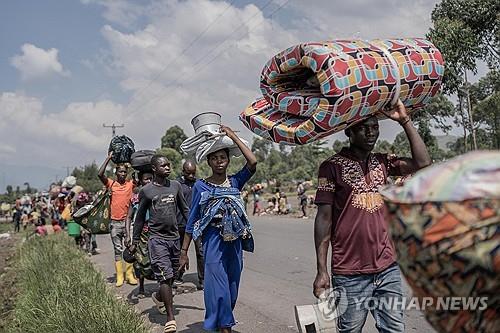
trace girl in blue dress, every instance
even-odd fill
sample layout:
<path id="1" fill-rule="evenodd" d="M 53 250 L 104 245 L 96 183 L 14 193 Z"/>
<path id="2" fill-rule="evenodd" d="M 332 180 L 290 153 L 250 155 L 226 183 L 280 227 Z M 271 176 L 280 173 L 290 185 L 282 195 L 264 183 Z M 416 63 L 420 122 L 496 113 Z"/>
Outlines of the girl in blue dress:
<path id="1" fill-rule="evenodd" d="M 227 176 L 227 168 L 230 162 L 228 149 L 224 149 L 210 153 L 207 157 L 207 161 L 212 170 L 212 174 L 209 178 L 197 181 L 193 187 L 191 209 L 181 250 L 180 263 L 180 269 L 189 268 L 188 250 L 192 239 L 202 238 L 205 256 L 205 278 L 204 299 L 206 311 L 204 323 L 204 330 L 219 330 L 223 333 L 229 333 L 236 323 L 233 315 L 233 311 L 237 299 L 240 279 L 243 266 L 242 255 L 242 250 L 253 251 L 253 242 L 250 225 L 248 221 L 240 195 L 242 188 L 256 171 L 257 159 L 252 152 L 229 127 L 221 126 L 221 131 L 234 141 L 245 157 L 247 162 L 243 169 L 233 176 Z"/>

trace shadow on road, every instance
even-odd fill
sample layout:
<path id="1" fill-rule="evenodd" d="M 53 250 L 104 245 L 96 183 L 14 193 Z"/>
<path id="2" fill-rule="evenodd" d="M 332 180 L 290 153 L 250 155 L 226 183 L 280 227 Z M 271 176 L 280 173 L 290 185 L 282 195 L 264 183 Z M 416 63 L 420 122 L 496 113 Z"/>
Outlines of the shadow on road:
<path id="1" fill-rule="evenodd" d="M 146 315 L 149 321 L 149 322 L 160 325 L 165 325 L 166 321 L 166 315 L 164 314 L 160 314 L 155 306 L 153 306 L 150 308 L 145 310 L 140 314 L 142 315 Z M 206 309 L 200 307 L 174 304 L 174 316 L 178 316 L 182 310 L 192 310 L 203 311 Z M 199 332 L 197 331 L 192 331 L 195 332 Z M 202 327 L 201 325 L 200 328 Z"/>
<path id="2" fill-rule="evenodd" d="M 107 277 L 106 280 L 107 283 L 111 284 L 116 282 L 116 274 L 114 274 L 112 275 Z"/>
<path id="3" fill-rule="evenodd" d="M 166 322 L 166 318 L 167 318 L 165 314 L 160 314 L 157 309 L 154 306 L 144 311 L 140 314 L 142 315 L 146 315 L 150 323 L 152 323 L 164 326 Z M 175 306 L 174 308 L 174 316 L 178 314 L 178 310 L 175 309 Z"/>
<path id="4" fill-rule="evenodd" d="M 132 290 L 130 292 L 127 296 L 127 302 L 130 304 L 134 305 L 138 304 L 140 299 L 143 298 L 150 298 L 154 292 L 158 291 L 158 284 L 156 283 L 145 283 L 144 286 L 144 296 L 139 297 L 138 295 L 139 289 L 139 285 L 138 285 Z"/>
<path id="5" fill-rule="evenodd" d="M 182 277 L 182 278 L 185 283 L 191 283 L 195 285 L 197 287 L 199 287 L 198 274 L 196 273 L 190 273 L 188 274 L 184 274 Z"/>
<path id="6" fill-rule="evenodd" d="M 196 322 L 198 323 L 188 324 L 186 329 L 184 329 L 177 332 L 179 333 L 195 333 L 208 332 L 203 329 L 203 322 Z M 235 333 L 239 333 L 241 332 L 233 329 L 232 332 Z"/>

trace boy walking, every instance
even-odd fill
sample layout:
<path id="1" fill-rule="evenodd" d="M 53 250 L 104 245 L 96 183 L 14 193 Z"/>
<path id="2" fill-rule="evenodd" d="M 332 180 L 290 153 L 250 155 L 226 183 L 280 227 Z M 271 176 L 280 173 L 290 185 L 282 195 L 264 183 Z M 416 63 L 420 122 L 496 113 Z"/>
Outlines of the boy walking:
<path id="1" fill-rule="evenodd" d="M 159 155 L 154 155 L 151 160 L 152 168 L 154 175 L 153 181 L 142 188 L 139 194 L 139 204 L 133 230 L 133 243 L 129 251 L 134 252 L 140 239 L 140 235 L 145 222 L 146 213 L 149 209 L 149 218 L 148 222 L 150 235 L 148 243 L 152 269 L 156 279 L 160 283 L 159 298 L 164 302 L 167 316 L 164 332 L 176 332 L 177 328 L 173 311 L 173 300 L 172 287 L 174 275 L 179 269 L 180 246 L 178 225 L 176 214 L 178 209 L 187 221 L 189 208 L 183 195 L 181 186 L 179 182 L 167 179 L 171 172 L 170 163 L 166 157 Z"/>

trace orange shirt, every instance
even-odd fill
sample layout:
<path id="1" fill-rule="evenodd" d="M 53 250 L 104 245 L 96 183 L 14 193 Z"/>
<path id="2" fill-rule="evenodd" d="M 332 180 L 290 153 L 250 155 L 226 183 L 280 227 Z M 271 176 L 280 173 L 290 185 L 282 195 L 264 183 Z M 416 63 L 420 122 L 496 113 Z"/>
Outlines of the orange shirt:
<path id="1" fill-rule="evenodd" d="M 123 221 L 125 220 L 127 215 L 133 191 L 134 185 L 131 180 L 126 181 L 123 185 L 118 182 L 108 178 L 106 186 L 107 188 L 111 188 L 111 208 L 110 206 L 112 220 Z"/>

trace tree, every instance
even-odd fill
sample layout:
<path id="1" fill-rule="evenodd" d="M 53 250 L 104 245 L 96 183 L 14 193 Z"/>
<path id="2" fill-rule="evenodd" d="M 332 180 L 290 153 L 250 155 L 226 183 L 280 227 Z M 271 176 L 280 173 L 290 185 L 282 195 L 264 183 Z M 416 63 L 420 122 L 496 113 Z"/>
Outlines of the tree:
<path id="1" fill-rule="evenodd" d="M 492 149 L 491 146 L 492 142 L 490 141 L 490 137 L 489 133 L 485 130 L 480 127 L 477 131 L 477 139 L 478 149 L 483 149 L 485 150 Z M 464 150 L 464 138 L 459 138 L 453 143 L 448 143 L 448 147 L 450 151 L 449 157 L 462 154 Z M 469 142 L 471 140 L 469 136 L 468 138 Z M 466 143 L 470 146 L 470 142 Z"/>
<path id="2" fill-rule="evenodd" d="M 11 185 L 7 185 L 6 190 L 7 194 L 10 196 L 11 196 L 13 191 L 13 187 Z"/>
<path id="3" fill-rule="evenodd" d="M 94 162 L 81 167 L 75 167 L 72 172 L 71 175 L 77 179 L 77 185 L 82 186 L 84 190 L 90 192 L 95 193 L 102 189 L 102 185 L 101 181 L 97 178 L 98 170 L 98 165 Z"/>
<path id="4" fill-rule="evenodd" d="M 393 149 L 392 144 L 385 140 L 381 140 L 379 139 L 376 144 L 375 149 L 374 147 L 374 152 L 381 153 L 393 153 Z"/>
<path id="5" fill-rule="evenodd" d="M 445 92 L 452 93 L 458 92 L 459 87 L 463 85 L 465 71 L 477 72 L 477 60 L 484 60 L 492 69 L 500 64 L 500 15 L 500 3 L 496 0 L 442 0 L 433 10 L 431 17 L 434 26 L 430 29 L 428 36 L 443 55 L 446 61 L 444 84 Z"/>
<path id="6" fill-rule="evenodd" d="M 22 185 L 26 186 L 26 188 L 25 192 L 28 194 L 32 193 L 32 190 L 29 183 L 27 182 L 26 182 Z"/>
<path id="7" fill-rule="evenodd" d="M 349 141 L 348 139 L 343 141 L 339 140 L 335 140 L 332 146 L 334 152 L 336 153 L 340 152 L 340 150 L 344 147 L 348 147 L 349 145 Z"/>
<path id="8" fill-rule="evenodd" d="M 409 142 L 405 133 L 406 132 L 401 132 L 396 135 L 396 136 L 393 142 L 392 147 L 392 152 L 398 156 L 400 157 L 404 157 L 411 156 L 411 151 L 410 147 Z"/>
<path id="9" fill-rule="evenodd" d="M 448 124 L 447 120 L 452 118 L 455 113 L 455 109 L 453 103 L 443 94 L 439 93 L 433 97 L 432 97 L 428 104 L 425 105 L 422 110 L 417 111 L 411 114 L 412 120 L 418 128 L 423 127 L 434 128 L 439 129 L 445 132 L 445 133 L 451 130 L 451 126 Z"/>
<path id="10" fill-rule="evenodd" d="M 188 138 L 184 132 L 179 126 L 175 125 L 167 129 L 167 130 L 165 134 L 161 139 L 161 148 L 169 148 L 173 149 L 178 152 L 181 152 L 180 147 L 183 141 L 187 139 Z"/>
<path id="11" fill-rule="evenodd" d="M 442 53 L 446 62 L 446 66 L 443 81 L 445 93 L 457 93 L 459 98 L 459 106 L 460 118 L 464 120 L 462 107 L 467 106 L 469 130 L 472 136 L 473 147 L 477 149 L 477 142 L 475 132 L 475 120 L 473 115 L 472 104 L 470 100 L 470 85 L 467 78 L 467 70 L 477 74 L 477 66 L 478 60 L 486 62 L 490 69 L 497 68 L 500 64 L 500 3 L 496 0 L 444 0 L 434 8 L 431 16 L 434 26 L 430 30 L 428 36 Z M 467 142 L 466 137 L 465 133 L 463 142 Z M 464 129 L 467 124 L 463 122 Z"/>
<path id="12" fill-rule="evenodd" d="M 478 125 L 484 128 L 491 144 L 489 145 L 488 149 L 500 149 L 500 71 L 490 71 L 486 76 L 480 79 L 478 83 L 471 86 L 471 101 Z"/>
<path id="13" fill-rule="evenodd" d="M 255 137 L 251 146 L 251 150 L 253 151 L 259 162 L 264 161 L 269 153 L 273 147 L 273 143 L 270 141 L 262 138 L 256 137 Z"/>

